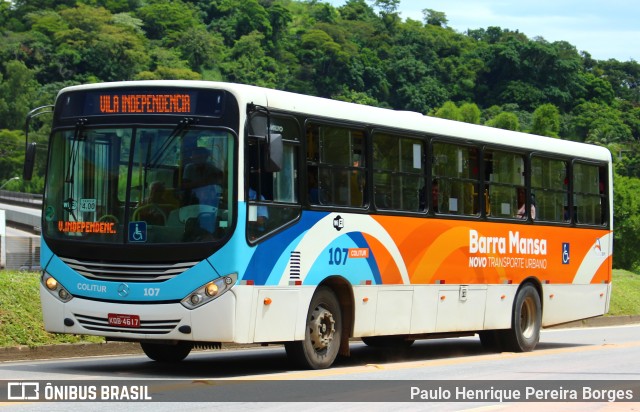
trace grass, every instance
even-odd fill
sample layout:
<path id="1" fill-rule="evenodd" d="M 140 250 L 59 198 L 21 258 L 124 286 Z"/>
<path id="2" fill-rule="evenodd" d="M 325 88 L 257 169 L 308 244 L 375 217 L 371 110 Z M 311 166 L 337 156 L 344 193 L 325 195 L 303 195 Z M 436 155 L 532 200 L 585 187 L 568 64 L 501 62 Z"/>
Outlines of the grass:
<path id="1" fill-rule="evenodd" d="M 640 315 L 640 275 L 624 270 L 614 270 L 613 275 L 612 287 L 613 289 L 608 316 L 635 315 Z"/>
<path id="2" fill-rule="evenodd" d="M 0 347 L 6 347 L 22 345 L 32 347 L 50 344 L 85 342 L 104 342 L 103 338 L 86 336 L 50 334 L 45 331 L 42 319 L 42 312 L 40 304 L 39 287 L 40 273 L 0 270 Z"/>
<path id="3" fill-rule="evenodd" d="M 32 347 L 50 344 L 85 342 L 104 342 L 104 338 L 87 336 L 50 334 L 45 331 L 43 327 L 39 293 L 39 273 L 0 270 L 0 347 L 8 347 L 22 345 Z M 622 270 L 614 270 L 613 279 L 613 292 L 608 316 L 633 315 L 640 315 L 640 275 Z"/>

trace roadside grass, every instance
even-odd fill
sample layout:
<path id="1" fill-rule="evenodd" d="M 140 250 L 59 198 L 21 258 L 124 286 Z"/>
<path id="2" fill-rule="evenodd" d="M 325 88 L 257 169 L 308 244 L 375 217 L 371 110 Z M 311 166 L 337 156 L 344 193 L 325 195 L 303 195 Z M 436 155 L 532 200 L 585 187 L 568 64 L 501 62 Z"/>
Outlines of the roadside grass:
<path id="1" fill-rule="evenodd" d="M 0 270 L 0 347 L 7 347 L 23 345 L 31 347 L 52 344 L 86 342 L 104 342 L 104 338 L 73 335 L 62 335 L 47 333 L 44 328 L 40 303 L 39 288 L 40 273 Z"/>
<path id="2" fill-rule="evenodd" d="M 624 270 L 613 270 L 612 295 L 608 316 L 636 315 L 640 315 L 640 275 Z"/>
<path id="3" fill-rule="evenodd" d="M 105 339 L 98 337 L 75 335 L 61 335 L 48 333 L 44 330 L 39 293 L 39 273 L 0 270 L 0 347 L 9 347 L 23 345 L 31 347 L 53 344 L 87 342 L 102 343 Z M 613 270 L 613 291 L 608 316 L 635 315 L 640 315 L 640 275 L 622 270 Z"/>

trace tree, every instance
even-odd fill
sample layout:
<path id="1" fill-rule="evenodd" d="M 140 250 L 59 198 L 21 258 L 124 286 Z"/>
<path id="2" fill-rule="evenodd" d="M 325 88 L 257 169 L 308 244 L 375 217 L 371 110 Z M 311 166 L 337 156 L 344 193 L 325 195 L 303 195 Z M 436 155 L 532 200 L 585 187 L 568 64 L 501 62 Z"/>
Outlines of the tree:
<path id="1" fill-rule="evenodd" d="M 17 131 L 12 131 L 5 129 L 0 129 L 0 141 L 3 143 L 0 146 L 0 184 L 4 184 L 9 179 L 13 177 L 22 175 L 22 168 L 24 156 L 24 133 Z M 12 190 L 14 186 L 18 185 L 16 182 L 8 184 L 5 188 L 7 190 Z"/>
<path id="2" fill-rule="evenodd" d="M 197 16 L 197 12 L 193 5 L 179 0 L 151 0 L 137 10 L 135 14 L 138 17 L 144 22 L 144 29 L 149 39 L 162 41 L 166 38 L 172 38 L 172 36 L 178 36 L 191 27 L 196 26 L 201 23 Z"/>
<path id="3" fill-rule="evenodd" d="M 448 19 L 446 18 L 446 14 L 443 12 L 436 11 L 432 9 L 423 9 L 422 12 L 424 16 L 424 20 L 425 24 L 430 25 L 441 27 L 447 27 L 448 23 Z"/>
<path id="4" fill-rule="evenodd" d="M 531 133 L 558 138 L 558 134 L 560 129 L 560 114 L 558 108 L 551 103 L 540 105 L 534 112 Z"/>
<path id="5" fill-rule="evenodd" d="M 607 144 L 608 143 L 632 141 L 632 129 L 622 121 L 621 112 L 607 105 L 590 102 L 586 102 L 579 105 L 573 110 L 569 125 L 571 129 L 571 134 L 578 140 L 587 142 Z"/>
<path id="6" fill-rule="evenodd" d="M 487 120 L 486 125 L 489 126 L 514 131 L 518 131 L 520 127 L 517 115 L 513 113 L 506 112 L 502 112 L 488 121 Z"/>
<path id="7" fill-rule="evenodd" d="M 455 120 L 457 121 L 462 120 L 462 115 L 459 108 L 457 107 L 455 103 L 451 101 L 446 101 L 435 113 L 435 117 L 444 119 Z"/>
<path id="8" fill-rule="evenodd" d="M 460 120 L 467 123 L 476 124 L 480 124 L 481 118 L 481 111 L 475 103 L 465 103 L 460 106 L 460 112 L 461 118 Z"/>
<path id="9" fill-rule="evenodd" d="M 26 67 L 24 63 L 16 60 L 12 60 L 4 64 L 5 77 L 0 72 L 0 128 L 13 129 L 21 129 L 24 124 L 24 119 L 26 115 L 31 108 L 31 103 L 36 95 L 36 91 L 39 85 L 35 79 L 34 71 Z"/>
<path id="10" fill-rule="evenodd" d="M 382 13 L 387 14 L 397 13 L 396 12 L 398 7 L 400 3 L 400 0 L 373 0 L 373 2 L 374 6 L 380 9 Z"/>
<path id="11" fill-rule="evenodd" d="M 278 82 L 277 62 L 272 58 L 266 55 L 264 48 L 261 45 L 264 39 L 264 34 L 255 31 L 247 35 L 243 36 L 239 39 L 231 50 L 229 57 L 223 65 L 223 74 L 229 81 L 274 88 Z"/>
<path id="12" fill-rule="evenodd" d="M 640 271 L 640 250 L 637 246 L 640 242 L 640 198 L 637 193 L 640 193 L 640 179 L 632 177 L 627 177 L 616 175 L 614 177 L 614 220 L 616 227 L 614 234 L 614 243 L 613 266 L 617 268 L 631 270 L 636 272 Z"/>

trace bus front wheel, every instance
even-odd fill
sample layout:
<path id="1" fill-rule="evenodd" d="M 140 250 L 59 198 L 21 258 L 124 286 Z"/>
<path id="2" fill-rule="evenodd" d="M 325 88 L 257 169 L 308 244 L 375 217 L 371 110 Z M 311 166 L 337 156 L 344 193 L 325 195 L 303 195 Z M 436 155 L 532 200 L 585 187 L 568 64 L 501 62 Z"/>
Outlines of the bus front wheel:
<path id="1" fill-rule="evenodd" d="M 504 350 L 516 352 L 528 352 L 533 350 L 539 341 L 540 335 L 542 311 L 540 297 L 536 288 L 531 284 L 525 284 L 518 292 L 513 306 L 512 323 L 511 329 L 501 331 L 501 343 Z"/>
<path id="2" fill-rule="evenodd" d="M 313 369 L 322 369 L 330 367 L 336 358 L 340 347 L 342 332 L 342 316 L 338 299 L 332 290 L 326 287 L 319 287 L 313 295 L 307 314 L 304 340 L 284 343 L 288 357 L 299 367 Z"/>
<path id="3" fill-rule="evenodd" d="M 151 343 L 145 342 L 140 342 L 140 345 L 145 354 L 152 360 L 160 362 L 179 362 L 186 358 L 192 349 L 192 345 L 188 342 L 178 342 L 176 345 L 168 344 Z"/>

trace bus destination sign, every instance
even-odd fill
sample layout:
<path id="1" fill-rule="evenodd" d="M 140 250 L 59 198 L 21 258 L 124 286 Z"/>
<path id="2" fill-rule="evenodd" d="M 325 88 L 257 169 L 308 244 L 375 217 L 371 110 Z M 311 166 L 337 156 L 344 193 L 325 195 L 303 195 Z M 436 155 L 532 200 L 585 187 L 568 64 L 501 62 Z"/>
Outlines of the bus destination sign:
<path id="1" fill-rule="evenodd" d="M 191 105 L 191 96 L 188 94 L 177 93 L 163 94 L 114 94 L 100 94 L 99 97 L 100 102 L 99 107 L 100 114 L 188 114 L 192 112 Z"/>

